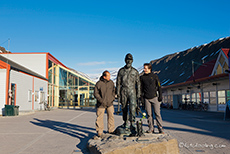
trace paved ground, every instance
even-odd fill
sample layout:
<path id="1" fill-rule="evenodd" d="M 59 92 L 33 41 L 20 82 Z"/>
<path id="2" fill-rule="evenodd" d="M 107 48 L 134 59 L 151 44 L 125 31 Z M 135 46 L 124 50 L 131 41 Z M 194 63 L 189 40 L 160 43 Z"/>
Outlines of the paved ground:
<path id="1" fill-rule="evenodd" d="M 58 109 L 50 111 L 42 111 L 27 115 L 23 115 L 15 117 L 0 117 L 0 153 L 5 154 L 69 154 L 88 153 L 86 146 L 88 140 L 95 135 L 95 119 L 96 117 L 94 109 Z M 223 113 L 199 112 L 170 110 L 162 109 L 163 123 L 165 127 L 165 131 L 175 137 L 178 141 L 181 153 L 205 153 L 212 154 L 216 153 L 220 154 L 223 153 L 227 154 L 230 150 L 230 121 L 223 121 Z M 115 115 L 115 125 L 118 126 L 123 123 L 120 115 Z M 147 122 L 145 119 L 144 124 L 144 129 L 147 130 Z M 105 130 L 107 128 L 105 123 Z M 106 119 L 106 114 L 104 118 Z"/>
<path id="2" fill-rule="evenodd" d="M 230 148 L 230 121 L 223 121 L 224 115 L 223 113 L 205 112 L 186 111 L 176 110 L 162 110 L 162 114 L 164 122 L 165 130 L 170 134 L 175 137 L 178 141 L 179 146 L 181 154 L 196 154 L 196 153 L 200 154 L 204 153 L 211 154 L 229 154 Z"/>

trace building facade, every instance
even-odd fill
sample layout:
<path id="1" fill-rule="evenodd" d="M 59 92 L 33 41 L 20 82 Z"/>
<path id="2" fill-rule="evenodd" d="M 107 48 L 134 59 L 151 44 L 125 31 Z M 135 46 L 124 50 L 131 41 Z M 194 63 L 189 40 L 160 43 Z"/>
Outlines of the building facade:
<path id="1" fill-rule="evenodd" d="M 225 111 L 226 106 L 226 102 L 230 100 L 229 79 L 229 74 L 226 73 L 226 70 L 229 70 L 229 55 L 228 57 L 229 49 L 221 48 L 215 53 L 219 53 L 218 54 L 217 58 L 202 64 L 197 63 L 197 65 L 200 65 L 198 69 L 192 73 L 190 77 L 184 82 L 163 86 L 163 102 L 168 104 L 174 108 L 178 109 L 181 104 L 194 103 L 201 104 L 199 103 L 204 103 L 208 105 L 208 111 Z"/>
<path id="2" fill-rule="evenodd" d="M 25 74 L 21 74 L 7 69 L 8 64 L 4 64 L 4 69 L 1 69 L 1 78 L 7 77 L 7 71 L 12 72 L 10 75 L 10 81 L 26 81 L 21 83 L 27 91 L 19 89 L 18 84 L 16 88 L 17 92 L 17 96 L 22 94 L 21 93 L 28 95 L 33 94 L 30 101 L 38 102 L 41 97 L 46 100 L 50 107 L 79 106 L 84 106 L 95 105 L 95 100 L 93 96 L 93 92 L 95 83 L 85 76 L 74 70 L 67 67 L 49 53 L 43 52 L 45 53 L 1 53 L 0 55 L 5 58 L 11 61 L 16 63 L 21 66 L 33 71 L 34 73 L 45 81 L 44 83 L 36 79 L 31 79 L 27 78 Z M 38 105 L 36 103 L 32 103 L 32 107 L 30 109 L 28 106 L 23 108 L 32 110 L 37 109 Z M 0 97 L 2 99 L 6 99 L 9 94 L 3 96 L 5 97 Z M 21 100 L 17 97 L 17 102 L 25 101 L 26 100 Z M 7 81 L 1 80 L 3 82 L 8 85 Z M 32 85 L 28 85 L 31 81 Z M 34 87 L 29 89 L 29 86 Z M 20 111 L 22 108 L 20 106 Z"/>
<path id="3" fill-rule="evenodd" d="M 0 55 L 0 109 L 1 107 L 0 115 L 4 115 L 5 111 L 5 105 L 10 105 L 19 106 L 19 110 L 21 111 L 42 110 L 44 109 L 44 105 L 42 103 L 47 100 L 45 96 L 47 96 L 48 86 L 48 80 L 42 76 L 19 64 L 12 61 L 11 60 Z"/>

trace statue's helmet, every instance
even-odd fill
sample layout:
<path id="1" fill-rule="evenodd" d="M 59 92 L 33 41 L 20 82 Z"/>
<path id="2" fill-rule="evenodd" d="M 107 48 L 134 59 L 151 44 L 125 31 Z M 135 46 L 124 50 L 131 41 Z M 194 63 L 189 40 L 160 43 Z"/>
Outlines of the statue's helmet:
<path id="1" fill-rule="evenodd" d="M 133 60 L 133 56 L 129 53 L 128 53 L 125 58 L 125 62 L 127 60 Z"/>

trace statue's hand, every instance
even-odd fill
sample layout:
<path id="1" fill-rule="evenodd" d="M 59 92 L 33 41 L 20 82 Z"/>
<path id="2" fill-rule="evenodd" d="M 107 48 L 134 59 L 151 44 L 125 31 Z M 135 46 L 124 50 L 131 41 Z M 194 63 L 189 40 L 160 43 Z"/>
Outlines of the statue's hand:
<path id="1" fill-rule="evenodd" d="M 141 108 L 140 110 L 139 104 L 136 108 L 137 117 L 138 115 L 139 117 L 139 112 L 141 112 Z"/>
<path id="2" fill-rule="evenodd" d="M 145 102 L 143 97 L 141 97 L 139 98 L 141 110 L 142 108 L 144 111 L 145 107 Z"/>
<path id="3" fill-rule="evenodd" d="M 142 102 L 140 96 L 137 100 L 137 105 L 139 108 L 142 104 Z"/>

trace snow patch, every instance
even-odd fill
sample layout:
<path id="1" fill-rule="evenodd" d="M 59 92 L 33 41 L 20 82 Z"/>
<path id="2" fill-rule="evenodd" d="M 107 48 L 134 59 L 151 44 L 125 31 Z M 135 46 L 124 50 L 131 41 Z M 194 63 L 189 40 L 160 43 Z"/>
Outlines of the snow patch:
<path id="1" fill-rule="evenodd" d="M 214 53 L 214 52 L 209 56 L 211 57 Z"/>
<path id="2" fill-rule="evenodd" d="M 161 84 L 164 85 L 169 81 L 171 80 L 169 79 L 163 83 Z"/>
<path id="3" fill-rule="evenodd" d="M 170 85 L 174 83 L 174 81 L 173 81 L 169 83 L 167 84 Z"/>
<path id="4" fill-rule="evenodd" d="M 219 38 L 221 39 L 217 39 L 219 40 L 223 40 L 225 38 Z"/>
<path id="5" fill-rule="evenodd" d="M 215 54 L 219 53 L 220 50 L 219 50 L 213 55 L 217 55 Z"/>
<path id="6" fill-rule="evenodd" d="M 202 60 L 203 60 L 207 57 L 209 56 L 207 55 L 203 57 Z"/>
<path id="7" fill-rule="evenodd" d="M 180 76 L 181 76 L 185 74 L 185 72 L 184 72 L 179 75 Z"/>

